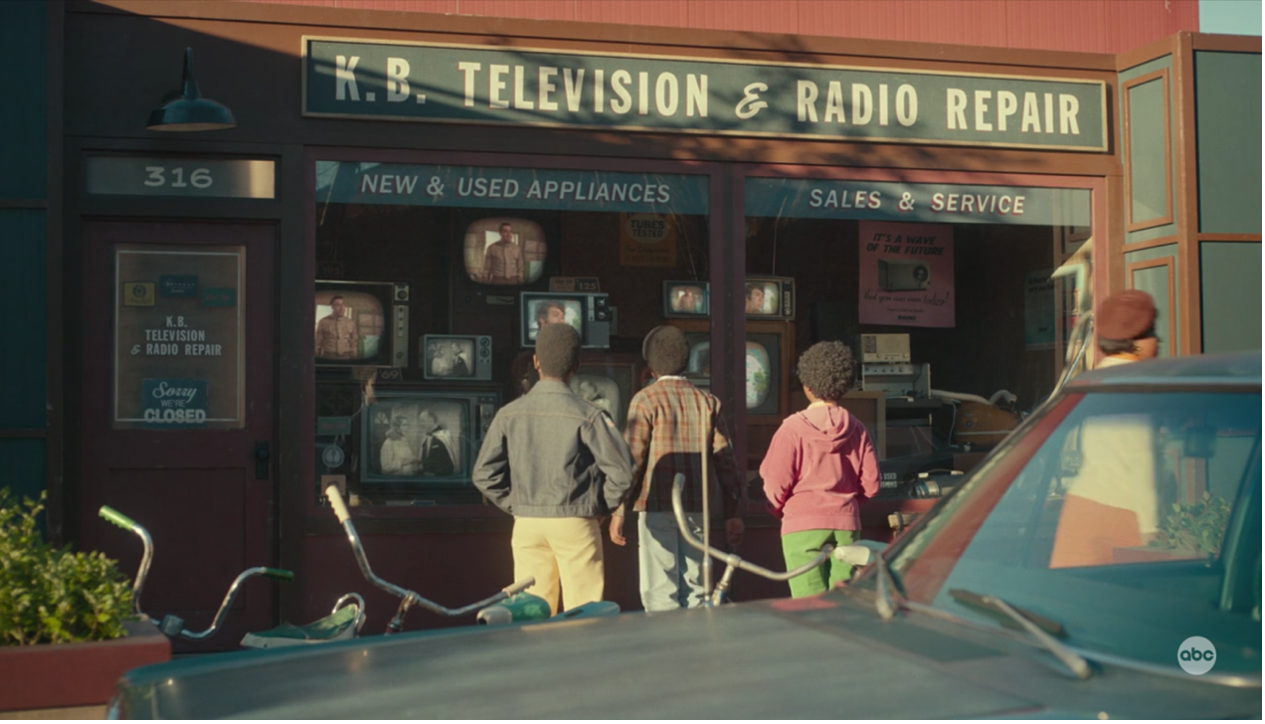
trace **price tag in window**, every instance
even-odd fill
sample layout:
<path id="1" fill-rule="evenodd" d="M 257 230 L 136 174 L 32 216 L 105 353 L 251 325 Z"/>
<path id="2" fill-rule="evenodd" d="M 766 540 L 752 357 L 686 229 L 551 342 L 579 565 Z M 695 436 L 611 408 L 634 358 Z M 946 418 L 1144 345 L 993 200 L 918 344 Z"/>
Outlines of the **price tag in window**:
<path id="1" fill-rule="evenodd" d="M 600 292 L 600 287 L 599 278 L 595 277 L 550 277 L 550 291 L 557 292 Z"/>

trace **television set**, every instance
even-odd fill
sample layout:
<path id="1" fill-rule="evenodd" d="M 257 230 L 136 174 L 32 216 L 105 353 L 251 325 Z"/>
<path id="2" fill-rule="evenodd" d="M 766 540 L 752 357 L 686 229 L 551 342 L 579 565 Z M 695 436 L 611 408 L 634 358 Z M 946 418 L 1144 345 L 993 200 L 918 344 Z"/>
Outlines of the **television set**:
<path id="1" fill-rule="evenodd" d="M 776 320 L 792 321 L 795 317 L 794 282 L 792 278 L 772 276 L 748 276 L 745 280 L 744 294 L 747 319 Z"/>
<path id="2" fill-rule="evenodd" d="M 473 463 L 499 405 L 499 397 L 495 391 L 469 390 L 389 390 L 377 392 L 372 402 L 361 411 L 359 463 L 360 482 L 369 496 L 373 497 L 372 487 L 417 486 L 461 487 L 470 485 Z"/>
<path id="3" fill-rule="evenodd" d="M 520 339 L 523 347 L 533 347 L 541 324 L 563 322 L 571 325 L 579 332 L 582 349 L 605 349 L 609 347 L 610 337 L 614 332 L 615 309 L 609 305 L 609 296 L 603 293 L 520 292 Z"/>
<path id="4" fill-rule="evenodd" d="M 574 393 L 607 412 L 621 431 L 625 428 L 631 398 L 640 387 L 643 362 L 638 355 L 625 353 L 587 354 L 581 356 L 580 366 L 569 382 Z"/>
<path id="5" fill-rule="evenodd" d="M 663 317 L 671 318 L 708 317 L 710 313 L 709 283 L 696 281 L 663 281 Z"/>
<path id="6" fill-rule="evenodd" d="M 468 225 L 464 234 L 463 255 L 465 271 L 472 281 L 493 286 L 519 286 L 533 283 L 543 275 L 548 246 L 542 227 L 536 222 L 522 218 L 506 216 L 493 216 L 475 220 Z"/>
<path id="7" fill-rule="evenodd" d="M 745 338 L 743 345 L 744 374 L 741 400 L 746 411 L 748 423 L 779 424 L 789 412 L 790 383 L 788 373 L 791 366 L 790 356 L 793 343 L 793 323 L 774 321 L 767 322 L 750 320 L 745 323 Z M 710 320 L 676 320 L 670 323 L 684 330 L 689 350 L 684 376 L 697 386 L 710 388 L 712 380 L 710 361 Z"/>
<path id="8" fill-rule="evenodd" d="M 749 422 L 780 422 L 789 412 L 789 395 L 790 331 L 784 328 L 791 326 L 780 323 L 758 323 L 748 322 L 744 354 L 745 369 L 744 396 Z"/>
<path id="9" fill-rule="evenodd" d="M 316 280 L 315 285 L 315 362 L 318 367 L 359 366 L 408 367 L 408 353 L 409 287 L 408 283 L 356 281 Z"/>
<path id="10" fill-rule="evenodd" d="M 492 338 L 485 335 L 423 335 L 419 345 L 419 363 L 423 371 L 423 378 L 427 380 L 492 380 Z"/>
<path id="11" fill-rule="evenodd" d="M 707 380 L 711 377 L 710 364 L 710 332 L 687 332 L 685 336 L 689 350 L 686 369 L 684 375 L 696 384 L 703 380 Z"/>

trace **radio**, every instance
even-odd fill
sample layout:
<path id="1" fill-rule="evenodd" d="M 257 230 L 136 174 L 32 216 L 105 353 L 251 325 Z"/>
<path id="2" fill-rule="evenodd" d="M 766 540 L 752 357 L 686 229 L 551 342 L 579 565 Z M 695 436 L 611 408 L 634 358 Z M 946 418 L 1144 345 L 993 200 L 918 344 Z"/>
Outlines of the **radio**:
<path id="1" fill-rule="evenodd" d="M 907 363 L 911 361 L 910 350 L 910 336 L 906 334 L 861 334 L 862 355 L 860 360 L 864 363 Z"/>
<path id="2" fill-rule="evenodd" d="M 916 261 L 893 260 L 879 259 L 879 287 L 885 291 L 914 291 L 927 289 L 929 285 L 930 268 L 924 263 Z"/>

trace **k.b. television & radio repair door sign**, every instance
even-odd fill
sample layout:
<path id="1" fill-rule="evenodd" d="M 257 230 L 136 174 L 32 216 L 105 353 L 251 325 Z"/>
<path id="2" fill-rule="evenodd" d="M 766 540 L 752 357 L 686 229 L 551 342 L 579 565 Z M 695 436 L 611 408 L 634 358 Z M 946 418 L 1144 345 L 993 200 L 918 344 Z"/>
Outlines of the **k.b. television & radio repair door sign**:
<path id="1" fill-rule="evenodd" d="M 952 226 L 939 224 L 899 223 L 859 221 L 859 323 L 931 327 L 955 327 L 954 267 Z"/>
<path id="2" fill-rule="evenodd" d="M 245 249 L 239 246 L 142 245 L 120 244 L 115 248 L 115 354 L 112 416 L 114 429 L 140 428 L 168 430 L 195 429 L 241 429 L 244 424 L 244 301 L 242 293 L 246 262 Z"/>

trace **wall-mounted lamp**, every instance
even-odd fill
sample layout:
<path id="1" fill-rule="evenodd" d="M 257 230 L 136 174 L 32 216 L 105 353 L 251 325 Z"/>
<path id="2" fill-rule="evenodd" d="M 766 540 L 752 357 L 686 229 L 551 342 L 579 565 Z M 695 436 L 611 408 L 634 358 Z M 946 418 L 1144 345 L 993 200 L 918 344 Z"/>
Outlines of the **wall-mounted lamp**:
<path id="1" fill-rule="evenodd" d="M 197 84 L 192 75 L 192 48 L 186 48 L 183 72 L 182 90 L 174 98 L 149 113 L 147 129 L 158 131 L 188 132 L 218 130 L 236 127 L 236 121 L 230 109 L 215 101 L 201 97 Z"/>

